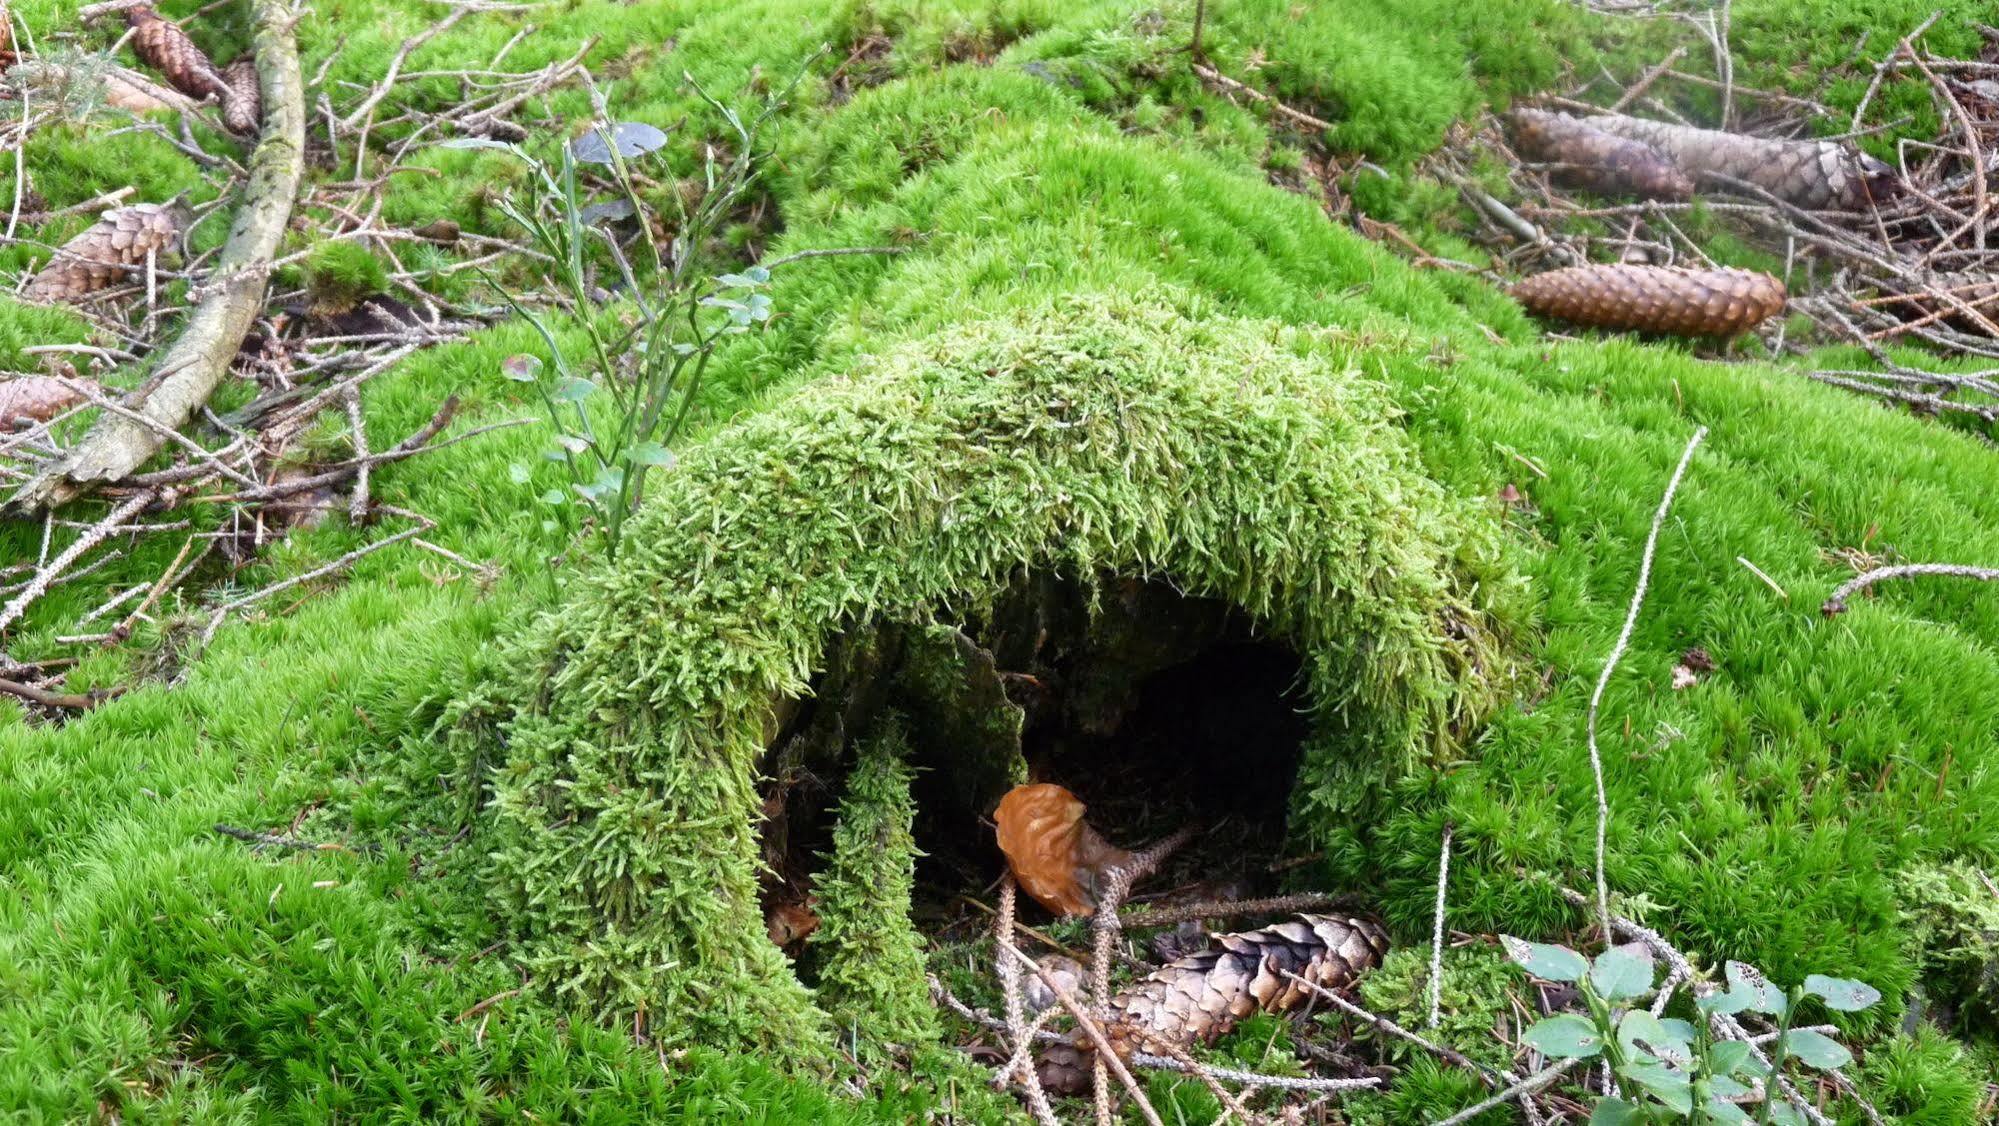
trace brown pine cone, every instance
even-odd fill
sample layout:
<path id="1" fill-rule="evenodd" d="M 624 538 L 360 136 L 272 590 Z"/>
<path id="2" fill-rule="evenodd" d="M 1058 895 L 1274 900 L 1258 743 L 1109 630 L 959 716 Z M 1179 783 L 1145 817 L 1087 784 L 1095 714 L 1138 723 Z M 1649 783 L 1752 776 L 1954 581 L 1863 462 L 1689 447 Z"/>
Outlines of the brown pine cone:
<path id="1" fill-rule="evenodd" d="M 172 246 L 179 234 L 183 214 L 175 204 L 142 204 L 106 211 L 99 221 L 67 242 L 36 275 L 23 292 L 28 301 L 76 301 L 123 278 L 130 268 L 144 264 L 149 253 L 163 252 Z"/>
<path id="2" fill-rule="evenodd" d="M 1508 115 L 1513 139 L 1521 154 L 1531 160 L 1564 165 L 1556 174 L 1564 182 L 1598 193 L 1668 200 L 1684 200 L 1693 196 L 1694 182 L 1665 155 L 1651 146 L 1597 129 L 1585 122 L 1567 114 L 1522 108 Z"/>
<path id="3" fill-rule="evenodd" d="M 226 128 L 237 135 L 250 135 L 259 131 L 261 119 L 261 95 L 258 75 L 254 58 L 247 54 L 230 63 L 221 73 L 228 91 L 221 101 L 222 116 Z"/>
<path id="4" fill-rule="evenodd" d="M 1137 982 L 1111 1000 L 1111 1018 L 1104 1031 L 1119 1055 L 1160 1043 L 1183 1046 L 1197 1042 L 1210 1043 L 1232 1029 L 1239 1020 L 1256 1012 L 1288 1012 L 1312 995 L 1306 987 L 1282 975 L 1285 970 L 1326 989 L 1342 989 L 1379 964 L 1389 948 L 1386 932 L 1377 924 L 1363 919 L 1304 914 L 1259 930 L 1214 936 L 1209 949 L 1174 961 Z"/>
<path id="5" fill-rule="evenodd" d="M 133 28 L 132 47 L 137 56 L 164 76 L 172 86 L 193 98 L 200 99 L 213 95 L 225 101 L 229 95 L 229 86 L 207 55 L 175 24 L 162 18 L 148 5 L 126 10 L 127 23 Z"/>
<path id="6" fill-rule="evenodd" d="M 1889 197 L 1897 186 L 1892 168 L 1841 143 L 1822 141 L 1765 139 L 1606 113 L 1582 119 L 1587 126 L 1650 146 L 1668 157 L 1685 173 L 1697 180 L 1714 173 L 1752 184 L 1781 200 L 1806 209 L 1860 210 Z"/>
<path id="7" fill-rule="evenodd" d="M 11 21 L 9 17 L 7 0 L 0 0 L 0 73 L 11 67 L 18 61 L 18 56 L 13 49 Z"/>
<path id="8" fill-rule="evenodd" d="M 1781 312 L 1787 299 L 1782 281 L 1768 274 L 1735 268 L 1710 269 L 1620 264 L 1571 267 L 1537 274 L 1516 284 L 1510 293 L 1531 312 L 1589 326 L 1690 336 L 1734 336 Z"/>

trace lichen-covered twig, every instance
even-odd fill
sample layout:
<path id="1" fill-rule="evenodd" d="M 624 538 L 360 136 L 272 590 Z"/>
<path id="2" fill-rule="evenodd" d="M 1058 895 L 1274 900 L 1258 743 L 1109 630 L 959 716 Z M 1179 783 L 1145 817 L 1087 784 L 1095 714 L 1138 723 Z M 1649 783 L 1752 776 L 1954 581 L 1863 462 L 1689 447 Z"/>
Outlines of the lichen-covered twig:
<path id="1" fill-rule="evenodd" d="M 1163 1126 L 1162 1120 L 1123 1061 L 1117 1057 L 1098 1022 L 1092 1019 L 1088 1010 L 1036 963 L 1015 947 L 1008 945 L 999 948 L 1036 975 L 1071 1016 L 1096 1049 L 1094 1057 L 1114 1074 L 1134 1101 L 1142 1116 L 1152 1126 Z"/>
<path id="2" fill-rule="evenodd" d="M 1881 581 L 1920 576 L 1943 576 L 1967 578 L 1988 582 L 1999 581 L 1999 568 L 1952 564 L 1905 564 L 1878 568 L 1859 575 L 1838 587 L 1821 607 L 1821 613 L 1828 617 L 1844 613 L 1852 596 Z"/>
<path id="3" fill-rule="evenodd" d="M 1487 1111 L 1511 1101 L 1531 1096 L 1558 1081 L 1581 1060 L 1571 1058 L 1528 1076 L 1485 1100 L 1437 1122 L 1434 1126 L 1455 1126 L 1473 1120 Z"/>
<path id="4" fill-rule="evenodd" d="M 1707 426 L 1700 426 L 1688 441 L 1654 514 L 1641 559 L 1639 574 L 1621 632 L 1601 672 L 1589 702 L 1586 720 L 1587 747 L 1595 784 L 1596 816 L 1594 871 L 1599 920 L 1606 942 L 1610 941 L 1611 925 L 1606 868 L 1607 829 L 1610 815 L 1602 758 L 1597 739 L 1597 727 L 1603 697 L 1613 673 L 1627 648 L 1645 598 L 1660 532 L 1681 482 L 1696 450 L 1708 432 Z"/>

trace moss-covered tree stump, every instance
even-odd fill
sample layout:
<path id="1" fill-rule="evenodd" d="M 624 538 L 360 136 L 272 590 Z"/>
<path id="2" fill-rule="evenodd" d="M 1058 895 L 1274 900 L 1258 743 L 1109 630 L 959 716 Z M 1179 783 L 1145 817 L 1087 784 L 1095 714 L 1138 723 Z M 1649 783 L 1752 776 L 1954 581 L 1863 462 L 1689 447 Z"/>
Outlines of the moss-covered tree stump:
<path id="1" fill-rule="evenodd" d="M 1446 753 L 1503 692 L 1501 593 L 1511 589 L 1495 533 L 1475 501 L 1448 496 L 1421 471 L 1382 386 L 1336 364 L 1314 335 L 1262 322 L 1191 321 L 1156 307 L 1086 300 L 915 341 L 820 382 L 692 450 L 649 500 L 616 567 L 578 582 L 565 605 L 518 632 L 496 678 L 468 706 L 491 722 L 461 728 L 487 766 L 490 886 L 534 981 L 628 1025 L 636 1013 L 662 1041 L 733 1045 L 804 1061 L 825 1058 L 828 1022 L 765 932 L 759 908 L 759 776 L 782 702 L 804 697 L 840 640 L 895 626 L 929 627 L 983 611 L 1022 573 L 1140 576 L 1231 605 L 1298 656 L 1314 724 L 1290 797 L 1291 832 L 1309 837 L 1380 784 Z"/>

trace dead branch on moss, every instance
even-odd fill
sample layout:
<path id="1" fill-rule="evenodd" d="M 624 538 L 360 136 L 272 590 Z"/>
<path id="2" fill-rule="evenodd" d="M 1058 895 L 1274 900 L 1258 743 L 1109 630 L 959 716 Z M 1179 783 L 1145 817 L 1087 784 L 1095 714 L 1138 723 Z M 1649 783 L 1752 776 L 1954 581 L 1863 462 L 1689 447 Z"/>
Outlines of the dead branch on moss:
<path id="1" fill-rule="evenodd" d="M 1922 576 L 1943 576 L 1965 578 L 1986 582 L 1999 581 L 1999 568 L 1949 564 L 1907 564 L 1876 568 L 1860 575 L 1839 586 L 1821 607 L 1821 613 L 1828 617 L 1836 616 L 1847 611 L 1849 600 L 1856 594 L 1881 581 Z"/>
<path id="2" fill-rule="evenodd" d="M 211 827 L 216 833 L 255 845 L 279 848 L 296 851 L 348 851 L 347 846 L 330 842 L 314 842 L 286 836 L 247 829 L 223 823 L 216 823 Z"/>

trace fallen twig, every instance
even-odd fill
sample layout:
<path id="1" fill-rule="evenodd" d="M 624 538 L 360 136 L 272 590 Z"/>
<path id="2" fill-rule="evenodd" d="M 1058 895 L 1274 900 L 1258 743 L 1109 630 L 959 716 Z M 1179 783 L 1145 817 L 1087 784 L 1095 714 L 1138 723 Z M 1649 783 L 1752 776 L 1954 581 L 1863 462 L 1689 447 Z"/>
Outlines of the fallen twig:
<path id="1" fill-rule="evenodd" d="M 1587 745 L 1594 778 L 1597 813 L 1595 837 L 1595 877 L 1599 919 L 1606 942 L 1611 933 L 1606 864 L 1607 829 L 1610 815 L 1601 754 L 1597 739 L 1597 727 L 1602 700 L 1612 675 L 1627 648 L 1645 597 L 1660 532 L 1675 495 L 1696 450 L 1709 431 L 1701 425 L 1688 441 L 1654 514 L 1641 559 L 1640 571 L 1621 632 L 1606 662 L 1590 699 L 1586 720 Z"/>
<path id="2" fill-rule="evenodd" d="M 1821 613 L 1828 617 L 1844 613 L 1848 608 L 1848 600 L 1855 594 L 1879 582 L 1891 579 L 1930 575 L 1968 578 L 1986 582 L 1999 581 L 1999 568 L 1951 564 L 1908 564 L 1876 568 L 1856 577 L 1841 585 L 1821 607 Z"/>
<path id="3" fill-rule="evenodd" d="M 1487 1111 L 1511 1101 L 1532 1095 L 1552 1085 L 1582 1060 L 1571 1058 L 1535 1073 L 1481 1102 L 1437 1122 L 1433 1126 L 1455 1126 L 1472 1120 Z"/>

